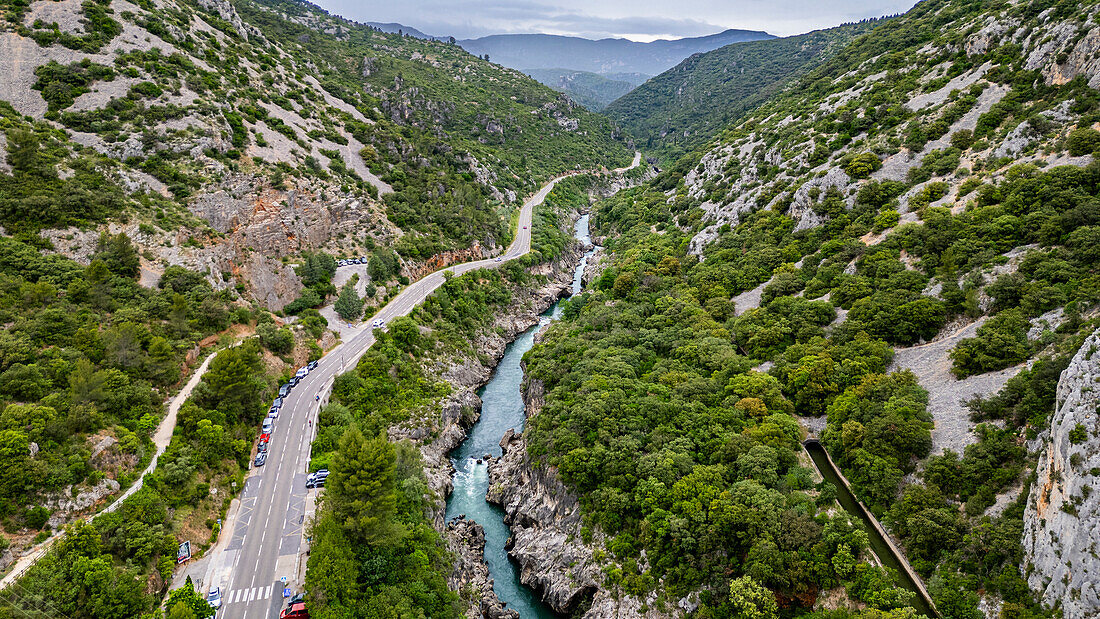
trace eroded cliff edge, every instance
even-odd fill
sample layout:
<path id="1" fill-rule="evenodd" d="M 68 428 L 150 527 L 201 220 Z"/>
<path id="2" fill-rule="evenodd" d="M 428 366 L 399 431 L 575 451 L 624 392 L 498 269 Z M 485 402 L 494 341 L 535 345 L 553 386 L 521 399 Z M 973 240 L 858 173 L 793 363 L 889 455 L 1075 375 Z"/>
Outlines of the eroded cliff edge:
<path id="1" fill-rule="evenodd" d="M 525 437 L 509 429 L 501 441 L 502 457 L 489 463 L 490 484 L 486 499 L 505 510 L 505 521 L 512 530 L 510 554 L 520 565 L 520 581 L 535 591 L 556 612 L 573 616 L 582 615 L 588 619 L 609 619 L 616 617 L 660 618 L 679 615 L 681 610 L 690 611 L 695 606 L 686 599 L 679 602 L 679 608 L 654 609 L 655 598 L 644 600 L 624 595 L 617 597 L 601 585 L 605 580 L 594 554 L 604 543 L 602 532 L 596 532 L 591 543 L 584 542 L 579 500 L 562 482 L 555 469 L 534 464 L 528 456 Z M 543 382 L 527 378 L 524 383 L 523 395 L 528 419 L 538 414 L 544 405 Z"/>
<path id="2" fill-rule="evenodd" d="M 1063 608 L 1065 619 L 1081 619 L 1100 615 L 1100 493 L 1095 493 L 1092 486 L 1100 477 L 1100 426 L 1096 423 L 1100 401 L 1100 329 L 1087 338 L 1059 379 L 1055 411 L 1048 430 L 1040 437 L 1043 442 L 1036 471 L 1037 477 L 1031 488 L 1024 516 L 1024 573 L 1031 588 L 1038 592 L 1044 604 Z"/>

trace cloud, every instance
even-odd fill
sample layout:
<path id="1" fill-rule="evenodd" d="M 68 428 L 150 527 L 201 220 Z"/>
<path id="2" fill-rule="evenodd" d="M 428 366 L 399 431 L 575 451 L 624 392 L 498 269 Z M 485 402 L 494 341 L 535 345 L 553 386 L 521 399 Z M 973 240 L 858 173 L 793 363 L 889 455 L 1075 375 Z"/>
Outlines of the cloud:
<path id="1" fill-rule="evenodd" d="M 436 0 L 319 0 L 319 4 L 330 11 L 358 21 L 399 22 L 433 35 L 467 38 L 499 33 L 539 33 L 573 35 L 589 38 L 624 37 L 640 40 L 697 36 L 715 33 L 730 28 L 762 30 L 784 36 L 865 18 L 904 11 L 911 7 L 914 0 L 657 0 L 557 0 L 553 3 L 530 0 L 454 0 L 447 2 Z"/>

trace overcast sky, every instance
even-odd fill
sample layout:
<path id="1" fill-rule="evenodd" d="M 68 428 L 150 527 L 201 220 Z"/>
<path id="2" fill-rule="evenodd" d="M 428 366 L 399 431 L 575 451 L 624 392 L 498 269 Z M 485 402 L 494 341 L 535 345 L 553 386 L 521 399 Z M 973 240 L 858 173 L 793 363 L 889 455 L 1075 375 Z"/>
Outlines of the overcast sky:
<path id="1" fill-rule="evenodd" d="M 546 0 L 313 0 L 329 11 L 357 21 L 398 22 L 432 35 L 468 38 L 501 33 L 540 33 L 574 35 L 589 38 L 621 37 L 644 41 L 660 38 L 678 38 L 710 34 L 730 28 L 764 30 L 782 37 L 864 18 L 903 12 L 912 7 L 916 0 Z"/>

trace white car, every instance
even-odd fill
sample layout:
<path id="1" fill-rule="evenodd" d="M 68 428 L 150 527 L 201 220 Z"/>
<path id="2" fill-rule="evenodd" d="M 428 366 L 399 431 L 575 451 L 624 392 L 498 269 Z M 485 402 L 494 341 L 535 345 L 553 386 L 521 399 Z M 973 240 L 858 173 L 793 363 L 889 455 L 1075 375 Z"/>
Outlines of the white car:
<path id="1" fill-rule="evenodd" d="M 309 367 L 303 366 L 297 370 L 295 376 L 300 379 L 305 377 L 309 372 Z"/>
<path id="2" fill-rule="evenodd" d="M 495 262 L 499 262 L 498 263 L 502 261 L 502 257 L 496 257 L 495 260 Z"/>
<path id="3" fill-rule="evenodd" d="M 380 329 L 385 327 L 385 321 L 382 319 L 376 319 L 371 322 L 371 329 Z"/>
<path id="4" fill-rule="evenodd" d="M 222 597 L 220 587 L 215 587 L 210 590 L 206 598 L 208 604 L 215 609 L 219 609 L 222 604 Z"/>

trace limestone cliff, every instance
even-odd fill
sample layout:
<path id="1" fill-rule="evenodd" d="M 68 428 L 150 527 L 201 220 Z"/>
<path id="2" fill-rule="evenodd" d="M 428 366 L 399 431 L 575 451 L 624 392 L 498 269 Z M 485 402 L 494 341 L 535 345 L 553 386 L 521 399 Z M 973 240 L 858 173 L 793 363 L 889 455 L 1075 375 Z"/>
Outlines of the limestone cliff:
<path id="1" fill-rule="evenodd" d="M 1043 602 L 1053 607 L 1060 606 L 1066 619 L 1082 619 L 1100 614 L 1100 495 L 1092 491 L 1100 466 L 1100 437 L 1097 419 L 1100 396 L 1100 334 L 1099 330 L 1088 337 L 1060 378 L 1057 389 L 1056 411 L 1044 436 L 1037 471 L 1037 480 L 1032 487 L 1025 512 L 1023 544 L 1025 556 L 1024 572 L 1031 587 L 1038 592 Z"/>
<path id="2" fill-rule="evenodd" d="M 601 585 L 604 581 L 600 564 L 594 559 L 594 552 L 601 539 L 592 544 L 582 542 L 580 506 L 576 496 L 566 488 L 554 469 L 535 465 L 528 459 L 525 438 L 509 430 L 501 441 L 502 457 L 489 463 L 490 483 L 487 500 L 502 507 L 513 535 L 509 554 L 520 563 L 520 581 L 535 590 L 546 603 L 557 612 L 569 615 L 581 612 L 586 619 L 608 619 L 615 617 L 659 618 L 679 615 L 681 610 L 690 612 L 694 605 L 682 599 L 676 608 L 656 609 L 653 599 L 642 600 L 624 595 L 616 597 Z M 524 398 L 528 418 L 538 414 L 543 404 L 543 389 L 540 381 L 529 380 L 525 383 Z"/>

